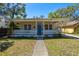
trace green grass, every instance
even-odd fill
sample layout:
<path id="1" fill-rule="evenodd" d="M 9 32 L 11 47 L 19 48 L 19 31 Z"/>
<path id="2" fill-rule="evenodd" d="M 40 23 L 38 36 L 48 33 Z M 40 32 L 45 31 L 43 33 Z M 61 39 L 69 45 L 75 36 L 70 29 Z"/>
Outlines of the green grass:
<path id="1" fill-rule="evenodd" d="M 48 54 L 51 56 L 75 56 L 79 55 L 79 40 L 73 39 L 68 39 L 63 38 L 59 39 L 45 39 L 44 41 L 46 46 L 48 50 Z"/>
<path id="2" fill-rule="evenodd" d="M 14 45 L 10 47 L 6 50 L 4 52 L 0 52 L 0 56 L 31 56 L 33 52 L 33 50 L 35 43 L 35 39 L 33 38 L 29 39 L 31 38 L 28 39 L 24 38 L 23 39 L 21 38 L 17 39 L 19 38 L 15 39 L 17 38 L 9 38 L 7 39 L 1 39 L 0 42 L 3 42 L 7 40 L 12 41 L 14 41 Z"/>
<path id="3" fill-rule="evenodd" d="M 79 36 L 79 33 L 74 33 L 73 35 Z"/>

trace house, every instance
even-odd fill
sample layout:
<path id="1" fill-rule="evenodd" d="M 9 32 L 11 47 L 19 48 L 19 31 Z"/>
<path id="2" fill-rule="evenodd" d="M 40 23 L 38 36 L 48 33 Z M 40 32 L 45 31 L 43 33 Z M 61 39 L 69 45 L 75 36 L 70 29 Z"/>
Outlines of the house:
<path id="1" fill-rule="evenodd" d="M 61 29 L 63 33 L 73 33 L 77 31 L 78 33 L 79 29 L 79 20 L 76 20 L 72 21 L 65 23 L 61 26 L 63 28 Z"/>
<path id="2" fill-rule="evenodd" d="M 49 37 L 59 36 L 61 33 L 61 29 L 59 25 L 62 19 L 63 21 L 63 18 L 54 18 L 51 20 L 45 18 L 39 19 L 41 18 L 34 19 L 36 18 L 29 18 L 24 20 L 22 19 L 13 20 L 13 21 L 16 25 L 17 27 L 18 25 L 18 28 L 14 30 L 11 36 L 14 37 L 36 37 L 40 36 L 44 37 L 48 36 Z M 64 20 L 67 19 L 69 18 L 64 18 Z"/>

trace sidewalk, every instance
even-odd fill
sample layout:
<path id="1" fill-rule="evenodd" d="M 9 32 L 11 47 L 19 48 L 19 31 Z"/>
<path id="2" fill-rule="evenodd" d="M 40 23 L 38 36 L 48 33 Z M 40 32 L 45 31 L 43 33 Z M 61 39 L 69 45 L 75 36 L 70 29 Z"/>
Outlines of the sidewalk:
<path id="1" fill-rule="evenodd" d="M 79 36 L 78 36 L 71 34 L 62 34 L 63 37 L 67 37 L 79 39 Z"/>
<path id="2" fill-rule="evenodd" d="M 37 40 L 35 47 L 34 46 L 33 56 L 48 56 L 48 52 L 43 40 L 39 39 L 41 40 Z"/>

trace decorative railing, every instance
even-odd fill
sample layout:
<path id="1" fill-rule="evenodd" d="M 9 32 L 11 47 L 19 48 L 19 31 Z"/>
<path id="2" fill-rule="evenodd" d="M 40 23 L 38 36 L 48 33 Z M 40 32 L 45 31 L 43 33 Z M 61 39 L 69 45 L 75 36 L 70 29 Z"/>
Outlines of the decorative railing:
<path id="1" fill-rule="evenodd" d="M 18 34 L 23 35 L 37 35 L 37 30 L 14 30 L 13 34 L 16 35 L 14 34 L 20 35 Z M 61 32 L 57 30 L 43 30 L 43 34 L 56 34 Z"/>

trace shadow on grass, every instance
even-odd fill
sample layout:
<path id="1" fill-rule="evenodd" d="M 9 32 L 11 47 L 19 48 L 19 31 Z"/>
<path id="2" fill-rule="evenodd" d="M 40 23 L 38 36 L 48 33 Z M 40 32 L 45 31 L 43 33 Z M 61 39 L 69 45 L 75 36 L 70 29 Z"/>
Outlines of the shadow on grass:
<path id="1" fill-rule="evenodd" d="M 11 42 L 5 41 L 7 42 L 0 42 L 0 52 L 2 52 L 6 50 L 10 47 L 14 45 L 12 44 L 15 42 Z"/>

